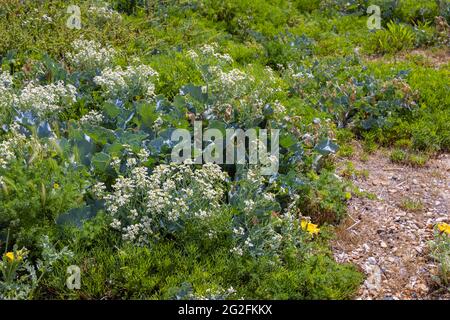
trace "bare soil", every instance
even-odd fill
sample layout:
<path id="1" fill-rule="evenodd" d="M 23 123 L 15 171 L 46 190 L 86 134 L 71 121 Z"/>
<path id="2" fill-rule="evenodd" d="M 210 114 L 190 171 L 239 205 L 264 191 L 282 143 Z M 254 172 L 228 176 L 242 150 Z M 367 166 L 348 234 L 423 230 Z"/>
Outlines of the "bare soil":
<path id="1" fill-rule="evenodd" d="M 365 162 L 361 160 L 361 150 L 358 146 L 357 151 L 351 160 L 357 170 L 367 170 L 368 177 L 355 176 L 350 179 L 361 190 L 376 195 L 375 201 L 361 197 L 351 199 L 349 203 L 349 217 L 337 230 L 337 237 L 332 244 L 335 257 L 338 262 L 353 262 L 368 276 L 357 294 L 357 299 L 449 299 L 448 293 L 438 293 L 436 284 L 431 277 L 437 273 L 437 265 L 429 258 L 428 243 L 433 237 L 433 227 L 439 222 L 450 222 L 450 154 L 442 154 L 428 161 L 424 167 L 418 168 L 395 164 L 389 161 L 389 150 L 380 150 L 368 156 Z M 416 207 L 404 206 L 408 200 L 421 204 Z"/>

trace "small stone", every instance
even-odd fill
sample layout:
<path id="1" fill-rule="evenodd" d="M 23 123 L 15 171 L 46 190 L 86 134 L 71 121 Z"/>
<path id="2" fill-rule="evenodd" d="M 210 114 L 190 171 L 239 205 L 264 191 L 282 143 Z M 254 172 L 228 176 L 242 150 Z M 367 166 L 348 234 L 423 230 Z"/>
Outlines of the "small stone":
<path id="1" fill-rule="evenodd" d="M 383 241 L 381 241 L 380 246 L 383 248 L 387 248 L 387 244 Z"/>
<path id="2" fill-rule="evenodd" d="M 371 265 L 366 268 L 366 271 L 368 275 L 368 276 L 364 283 L 365 287 L 370 290 L 373 291 L 377 291 L 381 289 L 381 285 L 382 281 L 381 276 L 381 269 L 376 265 Z"/>

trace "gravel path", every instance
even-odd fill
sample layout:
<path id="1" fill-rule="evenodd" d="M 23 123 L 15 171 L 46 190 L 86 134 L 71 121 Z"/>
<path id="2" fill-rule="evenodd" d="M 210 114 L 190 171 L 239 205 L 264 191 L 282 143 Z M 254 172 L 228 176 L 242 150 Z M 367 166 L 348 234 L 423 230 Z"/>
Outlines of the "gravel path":
<path id="1" fill-rule="evenodd" d="M 385 150 L 379 150 L 363 162 L 357 154 L 351 160 L 357 170 L 367 170 L 368 177 L 352 177 L 353 183 L 362 190 L 377 195 L 377 200 L 354 198 L 349 202 L 349 218 L 337 229 L 337 238 L 333 242 L 333 249 L 336 260 L 340 262 L 351 262 L 360 267 L 367 277 L 358 294 L 357 299 L 424 299 L 447 298 L 436 294 L 436 289 L 431 278 L 436 272 L 436 266 L 428 256 L 428 241 L 432 239 L 434 225 L 438 222 L 450 222 L 450 155 L 444 154 L 435 159 L 430 160 L 425 167 L 416 168 L 390 163 L 389 152 Z M 406 199 L 420 201 L 419 208 L 407 209 L 403 205 Z"/>

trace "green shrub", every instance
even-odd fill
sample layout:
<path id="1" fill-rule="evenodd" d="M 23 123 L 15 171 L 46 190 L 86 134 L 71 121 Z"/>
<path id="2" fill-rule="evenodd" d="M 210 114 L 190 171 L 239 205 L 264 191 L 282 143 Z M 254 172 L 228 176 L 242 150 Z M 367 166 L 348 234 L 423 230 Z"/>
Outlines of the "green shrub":
<path id="1" fill-rule="evenodd" d="M 395 149 L 391 152 L 390 156 L 390 160 L 395 163 L 402 163 L 406 160 L 407 156 L 406 152 L 400 149 Z"/>
<path id="2" fill-rule="evenodd" d="M 425 150 L 434 151 L 439 150 L 440 143 L 440 139 L 438 134 L 436 133 L 435 128 L 430 126 L 427 122 L 421 121 L 416 123 L 412 130 L 412 137 L 413 147 L 418 150 Z"/>
<path id="3" fill-rule="evenodd" d="M 436 30 L 434 26 L 429 22 L 423 22 L 419 21 L 415 23 L 414 24 L 413 31 L 415 35 L 415 47 L 427 47 L 435 44 L 437 39 L 436 38 Z"/>
<path id="4" fill-rule="evenodd" d="M 415 38 L 414 32 L 412 30 L 409 26 L 402 24 L 397 24 L 391 21 L 387 25 L 386 29 L 376 31 L 370 38 L 370 45 L 376 53 L 395 53 L 403 50 L 412 48 L 414 44 Z"/>
<path id="5" fill-rule="evenodd" d="M 394 145 L 397 148 L 406 149 L 410 149 L 412 146 L 412 141 L 409 139 L 400 139 L 396 141 Z"/>
<path id="6" fill-rule="evenodd" d="M 312 220 L 319 223 L 329 222 L 330 223 L 338 223 L 343 219 L 347 211 L 345 203 L 347 199 L 347 193 L 346 185 L 340 181 L 335 175 L 330 172 L 326 171 L 318 175 L 314 173 L 310 173 L 309 178 L 309 183 L 305 184 L 304 190 L 300 197 L 300 202 L 302 205 L 302 213 L 313 218 Z"/>
<path id="7" fill-rule="evenodd" d="M 321 1 L 319 0 L 296 0 L 295 3 L 296 6 L 301 13 L 306 12 L 311 12 L 320 8 L 320 5 Z"/>
<path id="8" fill-rule="evenodd" d="M 432 277 L 437 285 L 439 290 L 450 292 L 450 226 L 445 223 L 441 223 L 436 226 L 434 240 L 429 242 L 431 253 L 430 251 L 430 255 L 438 264 L 438 274 Z"/>
<path id="9" fill-rule="evenodd" d="M 44 234 L 53 233 L 56 218 L 62 213 L 83 203 L 83 196 L 88 180 L 84 170 L 68 166 L 64 166 L 61 160 L 61 154 L 55 146 L 50 143 L 41 145 L 37 140 L 22 141 L 15 137 L 15 157 L 7 166 L 7 170 L 0 168 L 0 238 L 5 241 L 8 231 L 10 235 L 10 241 L 20 246 L 25 246 L 29 249 L 33 248 L 37 238 Z"/>
<path id="10" fill-rule="evenodd" d="M 400 0 L 398 10 L 398 16 L 402 21 L 410 23 L 412 22 L 419 21 L 425 22 L 426 21 L 433 22 L 435 16 L 439 15 L 439 6 L 437 1 L 433 0 L 425 0 L 421 1 L 409 0 Z"/>
<path id="11" fill-rule="evenodd" d="M 408 162 L 411 166 L 416 167 L 423 167 L 426 163 L 428 161 L 428 157 L 425 155 L 421 154 L 417 154 L 413 153 L 414 154 L 410 154 L 408 158 Z"/>

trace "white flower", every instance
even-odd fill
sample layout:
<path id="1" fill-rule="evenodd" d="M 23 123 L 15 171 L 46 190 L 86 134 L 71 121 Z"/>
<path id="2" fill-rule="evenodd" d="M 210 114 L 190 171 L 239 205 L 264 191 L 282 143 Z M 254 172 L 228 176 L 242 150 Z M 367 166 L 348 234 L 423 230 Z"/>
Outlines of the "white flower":
<path id="1" fill-rule="evenodd" d="M 234 253 L 238 255 L 241 256 L 243 255 L 243 251 L 242 248 L 238 247 L 235 247 L 229 250 L 231 251 L 229 252 Z"/>
<path id="2" fill-rule="evenodd" d="M 143 148 L 139 151 L 138 156 L 141 161 L 146 162 L 148 159 L 150 155 L 148 151 L 145 149 Z"/>
<path id="3" fill-rule="evenodd" d="M 104 193 L 106 189 L 105 183 L 99 182 L 92 186 L 92 191 L 95 196 L 99 197 L 103 197 Z"/>
<path id="4" fill-rule="evenodd" d="M 107 68 L 103 70 L 101 75 L 94 78 L 94 82 L 102 87 L 104 91 L 104 97 L 112 100 L 119 99 L 131 99 L 137 96 L 140 96 L 144 98 L 150 98 L 154 96 L 155 86 L 152 81 L 158 76 L 158 73 L 150 67 L 146 65 L 140 65 L 138 66 L 129 66 L 124 70 L 119 66 L 114 69 Z"/>
<path id="5" fill-rule="evenodd" d="M 88 114 L 84 115 L 80 120 L 81 123 L 84 124 L 90 124 L 97 125 L 103 122 L 104 118 L 102 114 L 99 112 L 95 110 L 91 110 Z"/>
<path id="6" fill-rule="evenodd" d="M 66 107 L 71 106 L 76 100 L 76 88 L 70 84 L 66 85 L 61 81 L 46 85 L 39 85 L 32 81 L 23 88 L 19 94 L 14 97 L 14 104 L 21 110 L 30 110 L 35 111 L 38 116 L 50 116 L 61 111 Z"/>
<path id="7" fill-rule="evenodd" d="M 233 294 L 237 292 L 232 286 L 231 287 L 227 289 L 227 293 L 229 294 Z"/>
<path id="8" fill-rule="evenodd" d="M 276 101 L 275 101 L 273 105 L 274 105 L 274 109 L 276 113 L 283 113 L 287 110 L 286 109 L 278 100 Z"/>
<path id="9" fill-rule="evenodd" d="M 193 50 L 192 49 L 187 52 L 187 56 L 192 59 L 194 59 L 198 58 L 198 54 Z"/>
<path id="10" fill-rule="evenodd" d="M 275 202 L 275 195 L 271 193 L 263 193 L 263 196 L 265 200 L 273 202 L 274 200 Z"/>
<path id="11" fill-rule="evenodd" d="M 247 238 L 244 243 L 244 245 L 245 245 L 250 248 L 254 247 L 253 243 L 252 243 L 250 238 Z"/>
<path id="12" fill-rule="evenodd" d="M 89 15 L 93 15 L 97 18 L 101 18 L 105 20 L 111 20 L 113 19 L 118 20 L 122 20 L 122 16 L 116 11 L 109 7 L 109 3 L 103 2 L 101 3 L 95 4 L 90 6 L 88 10 Z"/>
<path id="13" fill-rule="evenodd" d="M 27 140 L 25 136 L 19 132 L 19 128 L 17 124 L 13 123 L 10 128 L 10 136 L 6 139 L 0 143 L 0 168 L 6 169 L 8 164 L 15 160 L 16 160 L 16 155 L 15 150 L 21 150 L 25 148 L 24 144 L 28 142 L 35 144 L 35 150 L 38 151 L 42 146 L 38 143 L 34 143 L 34 141 Z"/>
<path id="14" fill-rule="evenodd" d="M 67 53 L 66 55 L 71 65 L 77 69 L 81 70 L 102 69 L 106 67 L 111 65 L 116 52 L 113 48 L 109 47 L 104 47 L 99 43 L 93 40 L 77 39 L 72 44 L 74 51 L 73 53 Z"/>
<path id="15" fill-rule="evenodd" d="M 238 228 L 233 228 L 233 233 L 238 236 L 243 236 L 245 232 L 244 228 L 240 227 Z"/>
<path id="16" fill-rule="evenodd" d="M 254 209 L 255 205 L 254 201 L 250 199 L 248 200 L 244 200 L 245 210 L 248 212 L 252 211 Z"/>
<path id="17" fill-rule="evenodd" d="M 121 161 L 118 157 L 112 157 L 111 166 L 117 169 L 120 167 Z"/>
<path id="18" fill-rule="evenodd" d="M 210 216 L 210 212 L 209 214 L 206 210 L 199 210 L 199 211 L 195 213 L 195 216 L 202 219 L 206 218 Z"/>
<path id="19" fill-rule="evenodd" d="M 212 216 L 214 208 L 218 208 L 224 193 L 221 183 L 226 180 L 226 174 L 221 171 L 220 167 L 214 164 L 209 164 L 200 169 L 184 164 L 171 163 L 170 165 L 160 165 L 154 168 L 151 175 L 145 167 L 137 166 L 131 169 L 128 177 L 119 176 L 112 186 L 113 192 L 104 194 L 104 185 L 99 185 L 92 189 L 100 189 L 101 198 L 105 200 L 107 212 L 115 219 L 121 222 L 122 235 L 124 240 L 136 242 L 142 244 L 148 242 L 150 237 L 161 225 L 160 221 L 174 221 L 196 217 L 202 219 L 206 219 Z M 205 229 L 205 235 L 209 232 Z"/>
<path id="20" fill-rule="evenodd" d="M 217 46 L 216 42 L 211 44 L 204 44 L 200 49 L 202 53 L 206 55 L 210 54 L 214 54 L 215 53 L 215 49 Z"/>
<path id="21" fill-rule="evenodd" d="M 135 158 L 128 158 L 126 162 L 127 167 L 129 168 L 133 168 L 137 163 L 137 159 Z"/>
<path id="22" fill-rule="evenodd" d="M 109 225 L 114 229 L 120 230 L 121 228 L 121 222 L 119 220 L 115 219 L 113 219 L 112 223 Z"/>
<path id="23" fill-rule="evenodd" d="M 52 18 L 49 16 L 45 14 L 42 16 L 42 19 L 48 22 L 52 22 Z"/>
<path id="24" fill-rule="evenodd" d="M 132 209 L 131 208 L 130 213 L 133 218 L 137 218 L 138 217 L 138 213 L 136 209 Z"/>

